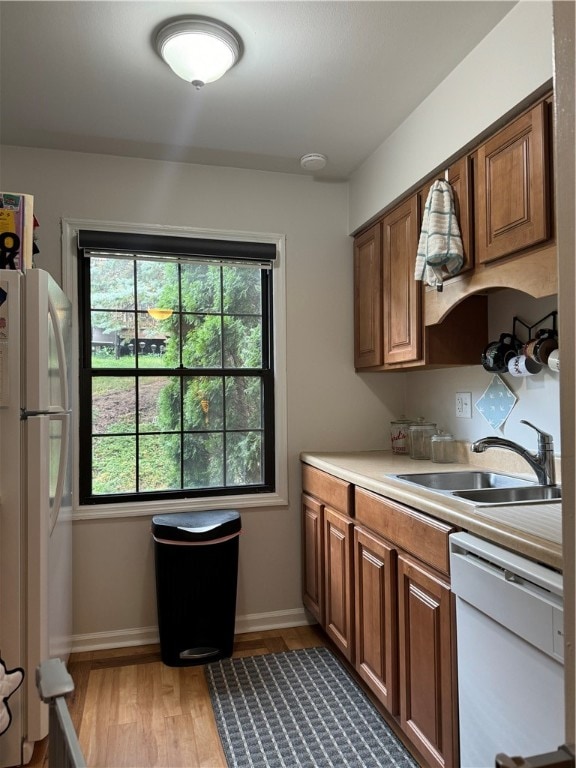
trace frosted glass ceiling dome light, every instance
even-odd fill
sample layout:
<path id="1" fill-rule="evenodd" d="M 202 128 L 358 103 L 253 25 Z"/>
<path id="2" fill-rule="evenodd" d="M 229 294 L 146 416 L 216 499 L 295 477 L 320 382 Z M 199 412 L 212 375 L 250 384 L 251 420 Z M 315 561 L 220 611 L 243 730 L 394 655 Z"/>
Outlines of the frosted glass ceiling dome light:
<path id="1" fill-rule="evenodd" d="M 159 54 L 177 75 L 198 88 L 207 83 L 213 82 L 223 76 L 240 59 L 241 41 L 233 30 L 214 20 L 202 18 L 190 18 L 170 23 L 161 29 L 156 38 L 156 47 Z"/>

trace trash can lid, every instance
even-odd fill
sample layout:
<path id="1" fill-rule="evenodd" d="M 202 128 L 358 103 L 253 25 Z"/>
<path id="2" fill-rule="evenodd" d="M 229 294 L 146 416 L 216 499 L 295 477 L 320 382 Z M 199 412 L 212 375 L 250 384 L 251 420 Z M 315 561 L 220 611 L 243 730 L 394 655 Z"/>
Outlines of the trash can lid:
<path id="1" fill-rule="evenodd" d="M 200 510 L 191 512 L 157 515 L 152 518 L 152 533 L 155 538 L 171 541 L 209 541 L 238 533 L 241 529 L 241 519 L 238 510 Z"/>

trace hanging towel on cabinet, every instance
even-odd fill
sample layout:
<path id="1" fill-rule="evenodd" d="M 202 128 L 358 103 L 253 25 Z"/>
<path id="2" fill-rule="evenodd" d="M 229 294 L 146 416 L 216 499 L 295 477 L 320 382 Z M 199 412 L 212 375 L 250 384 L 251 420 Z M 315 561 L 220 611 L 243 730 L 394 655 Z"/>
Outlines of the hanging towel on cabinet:
<path id="1" fill-rule="evenodd" d="M 449 182 L 438 180 L 432 184 L 426 200 L 415 265 L 415 279 L 423 281 L 441 292 L 444 278 L 453 276 L 459 272 L 463 263 L 463 245 L 459 225 L 455 213 L 452 190 Z"/>

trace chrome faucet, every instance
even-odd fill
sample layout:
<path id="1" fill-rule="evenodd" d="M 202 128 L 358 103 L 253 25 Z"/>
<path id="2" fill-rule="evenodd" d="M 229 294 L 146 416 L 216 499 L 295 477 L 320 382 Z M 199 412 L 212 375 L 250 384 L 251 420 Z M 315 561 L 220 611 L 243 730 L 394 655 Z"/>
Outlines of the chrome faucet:
<path id="1" fill-rule="evenodd" d="M 545 486 L 555 486 L 555 466 L 553 440 L 553 436 L 541 430 L 526 420 L 521 420 L 521 423 L 528 425 L 538 433 L 538 452 L 533 454 L 515 442 L 496 436 L 489 436 L 476 441 L 471 446 L 472 452 L 481 453 L 492 447 L 496 447 L 509 450 L 518 454 L 527 462 L 535 473 L 539 484 Z"/>

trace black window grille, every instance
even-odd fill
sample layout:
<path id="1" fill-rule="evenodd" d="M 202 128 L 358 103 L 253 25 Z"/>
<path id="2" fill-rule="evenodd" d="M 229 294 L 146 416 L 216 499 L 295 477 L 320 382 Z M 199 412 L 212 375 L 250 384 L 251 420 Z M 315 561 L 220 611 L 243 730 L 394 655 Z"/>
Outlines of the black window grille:
<path id="1" fill-rule="evenodd" d="M 78 234 L 80 339 L 80 457 L 79 488 L 81 505 L 274 492 L 275 488 L 273 331 L 272 282 L 276 245 L 134 233 L 81 230 Z"/>

